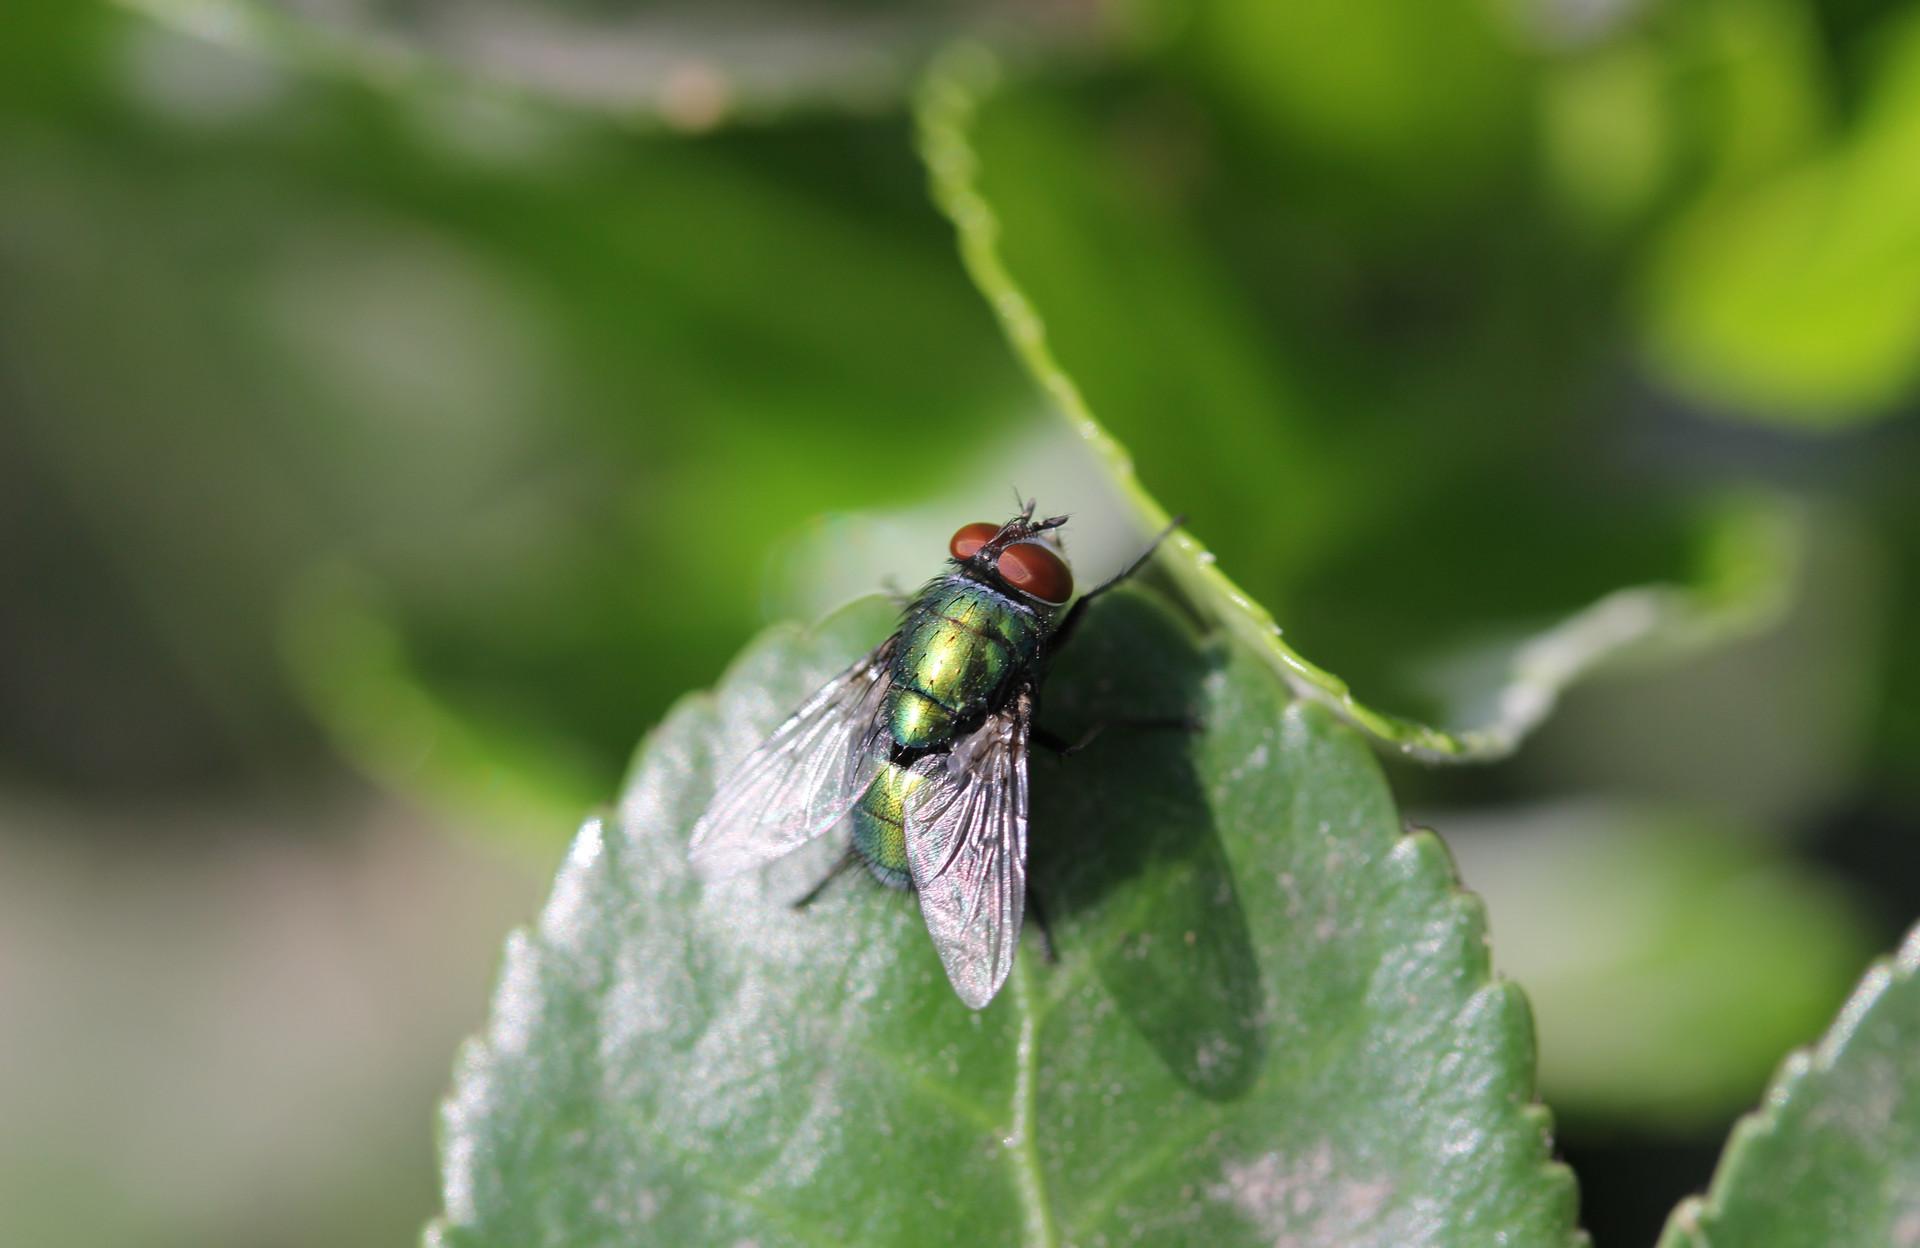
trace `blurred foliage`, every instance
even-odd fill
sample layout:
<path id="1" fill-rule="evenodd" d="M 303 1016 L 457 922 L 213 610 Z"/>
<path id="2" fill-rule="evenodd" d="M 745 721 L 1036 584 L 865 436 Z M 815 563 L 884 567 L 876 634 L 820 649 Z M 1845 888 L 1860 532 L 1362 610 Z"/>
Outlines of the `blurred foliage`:
<path id="1" fill-rule="evenodd" d="M 1355 693 L 1350 683 L 1305 656 L 1286 640 L 1272 614 L 1219 565 L 1218 556 L 1193 535 L 1193 517 L 1173 526 L 1161 561 L 1201 615 L 1262 655 L 1298 695 L 1325 702 L 1388 749 L 1426 761 L 1485 761 L 1507 757 L 1551 712 L 1562 690 L 1625 651 L 1642 650 L 1673 652 L 1712 646 L 1777 624 L 1800 572 L 1804 542 L 1801 518 L 1779 500 L 1726 500 L 1700 521 L 1698 571 L 1691 583 L 1621 587 L 1535 633 L 1503 640 L 1429 678 L 1441 727 L 1376 708 Z M 1084 390 L 1073 365 L 1055 347 L 1052 314 L 1060 295 L 1091 279 L 1091 271 L 1080 273 L 1079 282 L 1034 294 L 1024 275 L 1047 271 L 1060 241 L 1080 232 L 1060 233 L 1053 246 L 1032 250 L 1031 214 L 1001 212 L 1005 186 L 985 174 L 1019 168 L 996 150 L 989 119 L 1005 105 L 991 59 L 957 54 L 931 77 L 921 103 L 921 142 L 937 199 L 955 224 L 964 261 L 1034 379 L 1130 506 L 1132 526 L 1152 531 L 1170 527 L 1170 514 L 1140 483 L 1131 453 L 1109 435 L 1098 415 L 1098 391 Z M 1402 630 L 1404 641 L 1417 648 L 1434 642 L 1431 629 Z M 1098 382 L 1110 374 L 1106 356 L 1081 359 Z M 1107 218 L 1091 214 L 1082 224 L 1092 228 Z"/>
<path id="2" fill-rule="evenodd" d="M 1464 875 L 1486 899 L 1495 934 L 1497 968 L 1525 985 L 1540 1027 L 1542 1097 L 1561 1115 L 1576 1122 L 1682 1128 L 1713 1125 L 1732 1107 L 1747 1105 L 1787 1049 L 1816 1035 L 1875 946 L 1832 878 L 1791 861 L 1749 830 L 1683 809 L 1564 804 L 1457 818 L 1437 813 L 1427 820 L 1446 834 Z"/>
<path id="3" fill-rule="evenodd" d="M 1852 423 L 1882 414 L 1908 397 L 1920 372 L 1920 170 L 1912 156 L 1920 137 L 1920 14 L 1887 21 L 1855 114 L 1844 129 L 1812 137 L 1800 152 L 1746 186 L 1714 188 L 1675 220 L 1650 260 L 1647 321 L 1655 361 L 1681 388 L 1709 405 L 1734 407 L 1755 418 L 1815 426 Z"/>
<path id="4" fill-rule="evenodd" d="M 632 105 L 550 103 L 451 36 L 459 15 L 436 6 L 347 6 L 312 20 L 262 5 L 153 5 L 235 48 L 227 52 L 95 9 L 30 6 L 8 80 L 7 353 L 21 489 L 52 488 L 36 509 L 84 508 L 77 559 L 50 561 L 71 595 L 120 594 L 136 645 L 109 686 L 76 698 L 106 647 L 33 618 L 10 630 L 73 679 L 22 691 L 44 720 L 55 687 L 86 731 L 20 742 L 35 771 L 93 783 L 207 774 L 297 751 L 303 732 L 266 627 L 316 560 L 363 574 L 421 688 L 490 737 L 531 742 L 567 802 L 606 794 L 636 727 L 737 646 L 758 619 L 756 587 L 796 522 L 825 510 L 901 506 L 954 478 L 954 442 L 987 447 L 1032 400 L 954 266 L 894 113 L 860 121 L 828 90 L 700 140 L 634 131 Z M 1401 710 L 1425 711 L 1418 653 L 1561 615 L 1626 582 L 1686 579 L 1701 489 L 1756 475 L 1804 486 L 1805 470 L 1670 447 L 1715 435 L 1660 419 L 1642 386 L 1672 374 L 1720 415 L 1778 415 L 1742 396 L 1792 397 L 1761 366 L 1793 367 L 1776 334 L 1804 297 L 1742 295 L 1757 269 L 1673 278 L 1688 237 L 1718 239 L 1813 157 L 1852 169 L 1896 107 L 1902 59 L 1864 36 L 1897 20 L 1751 0 L 1691 10 L 1356 6 L 1333 10 L 1137 5 L 1035 25 L 1022 50 L 1089 66 L 1104 31 L 1109 69 L 1033 79 L 981 119 L 986 189 L 1005 221 L 1008 261 L 1049 322 L 1056 351 L 1141 469 L 1310 655 Z M 1745 308 L 1748 369 L 1719 389 L 1674 355 L 1675 301 Z M 367 60 L 302 56 L 322 36 L 448 68 L 383 81 Z M 1861 418 L 1900 400 L 1859 365 L 1821 411 Z M 727 76 L 736 47 L 693 22 L 685 61 Z M 905 66 L 965 16 L 955 10 L 897 42 Z M 586 30 L 614 10 L 593 5 L 528 17 Z M 1621 381 L 1641 324 L 1657 344 L 1638 383 Z M 91 743 L 123 738 L 109 764 Z"/>
<path id="5" fill-rule="evenodd" d="M 116 58 L 136 59 L 148 100 L 97 100 L 98 115 L 53 131 L 22 118 L 8 148 L 8 379 L 30 395 L 11 431 L 45 480 L 85 483 L 89 504 L 119 513 L 100 527 L 107 586 L 142 601 L 145 630 L 208 713 L 203 739 L 133 717 L 118 692 L 97 709 L 143 745 L 171 734 L 218 766 L 260 751 L 286 709 L 269 640 L 287 589 L 316 558 L 346 558 L 387 590 L 408 658 L 460 712 L 546 742 L 562 767 L 600 778 L 577 798 L 604 795 L 638 728 L 690 680 L 715 671 L 756 621 L 754 586 L 781 527 L 821 507 L 910 498 L 918 483 L 892 465 L 927 463 L 950 429 L 990 435 L 1018 403 L 1018 379 L 956 267 L 944 229 L 926 202 L 901 121 L 834 121 L 635 148 L 609 127 L 536 115 L 506 153 L 448 144 L 447 122 L 348 82 L 305 82 L 132 23 L 115 31 Z M 241 118 L 168 116 L 184 92 L 253 91 Z M 126 774 L 93 754 L 87 732 L 66 743 L 78 757 L 50 760 L 92 783 Z M 156 698 L 155 722 L 182 698 Z"/>
<path id="6" fill-rule="evenodd" d="M 1132 0 L 1047 4 L 268 3 L 264 0 L 15 1 L 0 50 L 0 687 L 4 780 L 93 801 L 285 788 L 345 756 L 386 785 L 552 847 L 574 811 L 611 796 L 634 741 L 683 690 L 706 684 L 765 619 L 873 587 L 867 533 L 912 536 L 945 522 L 928 503 L 1052 480 L 1031 420 L 1043 404 L 960 265 L 915 156 L 905 100 L 925 59 L 956 33 L 991 43 L 1007 72 L 973 134 L 1005 261 L 1090 407 L 1134 452 L 1140 477 L 1284 625 L 1289 642 L 1392 711 L 1437 713 L 1435 672 L 1563 618 L 1625 585 L 1700 583 L 1728 499 L 1787 497 L 1813 518 L 1807 559 L 1776 630 L 1715 656 L 1619 676 L 1570 698 L 1548 733 L 1509 765 L 1473 775 L 1395 774 L 1410 802 L 1463 812 L 1592 793 L 1721 830 L 1719 866 L 1623 833 L 1615 879 L 1693 890 L 1713 949 L 1743 948 L 1746 897 L 1706 877 L 1755 861 L 1783 882 L 1861 809 L 1910 830 L 1920 791 L 1920 527 L 1920 236 L 1920 10 L 1897 0 L 1547 0 L 1315 6 Z M 1579 1095 L 1632 1116 L 1710 1115 L 1756 1094 L 1760 1048 L 1806 1028 L 1862 937 L 1839 904 L 1799 906 L 1796 1006 L 1729 997 L 1711 1052 L 1661 1115 L 1621 1054 L 1642 1041 L 1624 1019 L 1584 1016 L 1577 1062 L 1552 965 L 1535 968 L 1548 1071 L 1600 1070 Z M 1899 870 L 1862 873 L 1907 918 L 1920 899 Z"/>
<path id="7" fill-rule="evenodd" d="M 1518 777 L 1537 800 L 1555 802 L 1569 793 L 1610 792 L 1712 812 L 1773 838 L 1849 800 L 1866 778 L 1865 750 L 1887 656 L 1885 570 L 1878 546 L 1841 515 L 1822 507 L 1803 517 L 1801 548 L 1782 610 L 1768 628 L 1687 654 L 1683 663 L 1655 654 L 1630 657 L 1569 694 L 1529 746 Z"/>

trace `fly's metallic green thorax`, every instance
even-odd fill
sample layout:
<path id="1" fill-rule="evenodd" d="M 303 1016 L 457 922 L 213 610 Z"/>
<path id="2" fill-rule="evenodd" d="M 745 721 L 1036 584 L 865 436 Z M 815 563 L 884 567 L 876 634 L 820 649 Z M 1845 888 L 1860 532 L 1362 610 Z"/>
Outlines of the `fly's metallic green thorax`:
<path id="1" fill-rule="evenodd" d="M 973 727 L 1004 702 L 1008 689 L 1033 666 L 1049 628 L 1049 615 L 959 571 L 931 583 L 908 609 L 891 666 L 892 683 L 881 714 L 894 741 L 903 750 L 929 750 L 951 744 L 960 732 Z"/>

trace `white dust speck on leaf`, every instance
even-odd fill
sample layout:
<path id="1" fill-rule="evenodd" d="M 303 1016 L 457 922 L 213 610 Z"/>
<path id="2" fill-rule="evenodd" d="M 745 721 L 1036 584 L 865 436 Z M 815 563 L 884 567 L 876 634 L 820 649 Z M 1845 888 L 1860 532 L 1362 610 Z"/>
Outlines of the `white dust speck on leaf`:
<path id="1" fill-rule="evenodd" d="M 1282 871 L 1277 878 L 1277 883 L 1286 897 L 1286 917 L 1291 920 L 1298 919 L 1302 905 L 1301 890 L 1292 872 Z"/>
<path id="2" fill-rule="evenodd" d="M 1204 1037 L 1194 1049 L 1194 1067 L 1201 1075 L 1211 1075 L 1214 1071 L 1224 1068 L 1242 1056 L 1242 1047 L 1227 1037 L 1216 1033 Z"/>
<path id="3" fill-rule="evenodd" d="M 1440 1142 L 1441 1154 L 1448 1157 L 1469 1157 L 1479 1153 L 1486 1148 L 1486 1134 L 1484 1130 L 1473 1125 L 1468 1119 L 1460 1118 L 1452 1122 Z"/>
<path id="4" fill-rule="evenodd" d="M 1268 743 L 1263 741 L 1254 747 L 1221 778 L 1221 785 L 1230 790 L 1241 787 L 1250 775 L 1258 775 L 1268 769 L 1272 756 Z"/>
<path id="5" fill-rule="evenodd" d="M 1414 1241 L 1404 1233 L 1413 1229 L 1390 1215 L 1394 1186 L 1391 1179 L 1355 1176 L 1337 1157 L 1331 1144 L 1323 1140 L 1302 1153 L 1267 1152 L 1248 1161 L 1229 1161 L 1223 1166 L 1221 1179 L 1207 1188 L 1209 1198 L 1230 1204 L 1278 1248 L 1360 1248 L 1376 1244 L 1404 1248 Z"/>

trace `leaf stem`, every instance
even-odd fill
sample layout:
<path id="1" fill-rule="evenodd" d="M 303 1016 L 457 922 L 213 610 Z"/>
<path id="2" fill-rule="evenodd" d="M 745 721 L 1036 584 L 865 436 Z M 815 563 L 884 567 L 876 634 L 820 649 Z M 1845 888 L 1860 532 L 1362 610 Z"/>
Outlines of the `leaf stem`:
<path id="1" fill-rule="evenodd" d="M 1499 698 L 1482 721 L 1448 730 L 1376 709 L 1355 696 L 1343 679 L 1312 662 L 1288 644 L 1272 615 L 1218 567 L 1214 555 L 1184 528 L 1165 541 L 1163 566 L 1193 605 L 1259 656 L 1301 698 L 1319 702 L 1388 750 L 1427 762 L 1490 761 L 1508 756 L 1549 713 L 1563 690 L 1618 652 L 1670 635 L 1698 648 L 1765 630 L 1784 613 L 1802 561 L 1800 518 L 1778 500 L 1758 495 L 1732 507 L 1719 532 L 1723 556 L 1712 583 L 1699 586 L 1648 585 L 1610 593 L 1517 651 L 1503 672 Z M 1054 353 L 1043 316 L 1021 287 L 1001 253 L 1000 217 L 980 187 L 981 162 L 971 135 L 981 106 L 998 86 L 1002 70 L 991 50 L 965 42 L 949 49 L 932 67 L 917 97 L 918 140 L 935 201 L 955 227 L 963 263 L 991 307 L 1015 353 L 1058 414 L 1110 472 L 1149 532 L 1167 525 L 1169 513 L 1143 488 L 1127 450 L 1101 426 L 1075 380 Z"/>

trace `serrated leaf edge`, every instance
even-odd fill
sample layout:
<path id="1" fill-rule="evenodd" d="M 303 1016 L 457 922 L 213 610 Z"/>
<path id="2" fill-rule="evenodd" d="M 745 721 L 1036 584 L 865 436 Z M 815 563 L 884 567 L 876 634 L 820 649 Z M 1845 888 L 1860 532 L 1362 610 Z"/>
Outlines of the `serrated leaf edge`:
<path id="1" fill-rule="evenodd" d="M 1710 1248 L 1712 1241 L 1702 1223 L 1727 1203 L 1749 1149 L 1782 1130 L 1781 1112 L 1799 1096 L 1813 1094 L 1804 1090 L 1831 1072 L 1844 1056 L 1851 1041 L 1889 991 L 1912 978 L 1920 968 L 1920 925 L 1914 926 L 1896 951 L 1873 962 L 1837 1014 L 1832 1025 L 1818 1041 L 1788 1053 L 1758 1106 L 1736 1122 L 1705 1194 L 1686 1197 L 1671 1213 L 1658 1245 L 1662 1248 Z"/>

